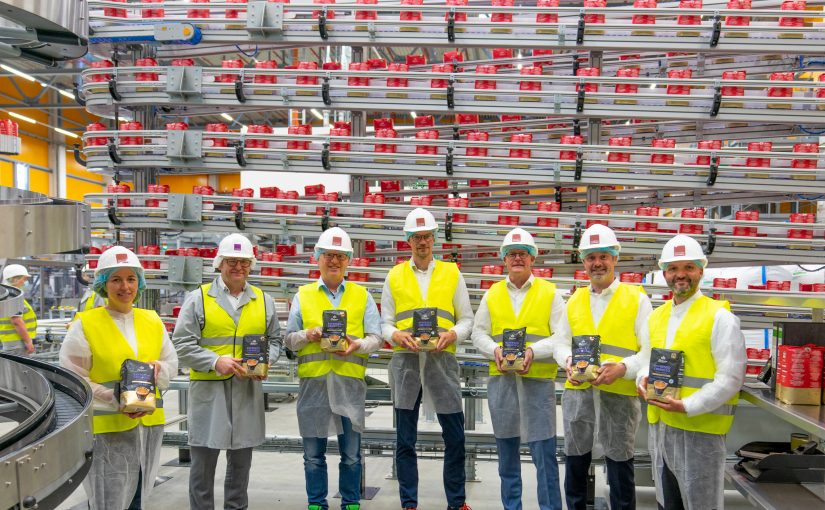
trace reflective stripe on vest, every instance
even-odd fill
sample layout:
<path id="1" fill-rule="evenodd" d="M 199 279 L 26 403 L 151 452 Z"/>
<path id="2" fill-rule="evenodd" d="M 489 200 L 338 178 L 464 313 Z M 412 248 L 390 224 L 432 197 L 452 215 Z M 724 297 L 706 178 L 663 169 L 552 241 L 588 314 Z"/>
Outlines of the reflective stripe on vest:
<path id="1" fill-rule="evenodd" d="M 106 308 L 99 307 L 78 314 L 82 325 L 84 335 L 90 347 L 92 358 L 92 366 L 89 371 L 89 377 L 91 381 L 113 389 L 120 380 L 122 363 L 128 358 L 143 362 L 150 362 L 159 360 L 162 346 L 164 326 L 157 313 L 151 310 L 133 308 L 134 327 L 137 344 L 137 356 L 114 322 Z M 127 431 L 135 427 L 140 423 L 146 426 L 163 425 L 165 421 L 164 409 L 160 408 L 153 413 L 138 419 L 133 419 L 120 412 L 110 411 L 94 411 L 93 428 L 95 434 Z M 160 393 L 156 386 L 155 398 L 160 400 Z"/>
<path id="2" fill-rule="evenodd" d="M 201 286 L 204 309 L 205 324 L 201 332 L 200 346 L 214 352 L 219 356 L 228 355 L 239 359 L 242 355 L 243 337 L 247 335 L 264 335 L 266 331 L 266 313 L 265 296 L 261 290 L 256 287 L 249 285 L 256 297 L 242 307 L 237 326 L 229 314 L 217 303 L 217 299 L 208 294 L 212 283 Z M 190 369 L 190 380 L 225 380 L 231 378 L 232 374 L 222 376 L 213 371 L 203 372 Z"/>
<path id="3" fill-rule="evenodd" d="M 638 345 L 635 329 L 641 295 L 644 291 L 640 286 L 619 283 L 612 295 L 597 328 L 593 323 L 589 286 L 578 288 L 568 301 L 566 312 L 572 336 L 589 335 L 600 335 L 600 363 L 614 362 L 618 364 L 623 358 L 637 354 Z M 599 390 L 629 396 L 636 396 L 635 381 L 619 378 L 610 384 L 597 386 Z M 584 389 L 590 387 L 590 383 L 582 383 L 576 386 L 566 382 L 565 389 Z"/>
<path id="4" fill-rule="evenodd" d="M 322 326 L 323 311 L 335 309 L 347 311 L 347 337 L 364 338 L 364 319 L 367 303 L 367 289 L 353 282 L 346 282 L 341 300 L 337 308 L 333 305 L 318 281 L 299 287 L 298 296 L 304 330 Z M 319 342 L 310 342 L 298 351 L 298 374 L 300 378 L 309 378 L 323 376 L 331 371 L 342 376 L 363 379 L 365 375 L 368 355 L 364 354 L 353 354 L 345 357 L 323 352 Z"/>
<path id="5" fill-rule="evenodd" d="M 23 340 L 13 325 L 10 317 L 0 318 L 0 343 L 2 343 L 2 350 L 7 350 L 20 349 L 24 348 Z M 24 300 L 25 310 L 21 316 L 30 337 L 32 339 L 36 336 L 37 324 L 36 314 L 26 299 Z"/>
<path id="6" fill-rule="evenodd" d="M 674 340 L 669 349 L 684 351 L 685 364 L 681 399 L 694 393 L 713 380 L 716 372 L 716 366 L 711 349 L 712 328 L 717 311 L 722 308 L 730 309 L 728 302 L 714 300 L 705 296 L 699 296 L 690 307 L 675 334 Z M 690 431 L 714 434 L 726 434 L 732 425 L 739 391 L 723 405 L 713 411 L 696 416 L 666 411 L 652 405 L 648 406 L 648 421 L 655 424 L 660 419 L 669 426 Z M 672 301 L 668 301 L 653 312 L 648 320 L 652 348 L 665 348 L 668 324 L 672 310 Z"/>
<path id="7" fill-rule="evenodd" d="M 435 307 L 437 311 L 439 332 L 446 332 L 454 327 L 456 321 L 455 316 L 456 312 L 453 306 L 453 300 L 458 284 L 460 274 L 456 264 L 436 260 L 429 284 L 426 299 L 422 299 L 421 292 L 416 276 L 409 261 L 398 264 L 391 269 L 388 276 L 388 285 L 396 307 L 396 329 L 411 332 L 413 324 L 413 311 L 420 308 Z M 456 346 L 454 342 L 446 348 L 446 352 L 456 353 Z M 405 350 L 404 346 L 394 345 L 393 350 Z"/>
<path id="8" fill-rule="evenodd" d="M 491 286 L 486 295 L 491 324 L 491 335 L 500 345 L 504 329 L 515 329 L 526 328 L 527 341 L 525 346 L 529 346 L 537 341 L 552 335 L 550 324 L 551 311 L 556 289 L 555 284 L 536 278 L 527 292 L 517 317 L 514 311 L 507 288 L 507 279 L 497 282 Z M 533 361 L 530 368 L 529 372 L 521 377 L 553 379 L 557 376 L 558 366 L 555 362 Z M 503 375 L 497 368 L 493 360 L 489 364 L 489 375 L 498 376 Z"/>

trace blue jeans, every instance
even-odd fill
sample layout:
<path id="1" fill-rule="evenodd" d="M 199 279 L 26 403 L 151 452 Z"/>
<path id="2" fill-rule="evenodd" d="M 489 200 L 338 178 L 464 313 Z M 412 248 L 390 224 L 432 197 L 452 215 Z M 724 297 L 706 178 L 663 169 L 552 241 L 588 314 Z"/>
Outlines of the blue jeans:
<path id="1" fill-rule="evenodd" d="M 422 394 L 420 391 L 413 410 L 395 409 L 397 433 L 396 458 L 395 457 L 401 504 L 402 508 L 417 508 L 418 480 L 417 457 L 416 453 L 417 427 Z M 464 413 L 460 412 L 449 414 L 436 414 L 442 429 L 442 435 L 445 445 L 443 472 L 443 481 L 448 507 L 461 507 L 465 502 L 465 456 Z"/>
<path id="2" fill-rule="evenodd" d="M 343 509 L 347 504 L 358 504 L 360 500 L 361 454 L 360 450 L 361 434 L 353 431 L 350 419 L 342 417 L 343 433 L 337 436 L 341 459 L 339 465 L 339 491 L 342 497 L 341 505 Z M 304 465 L 308 503 L 312 505 L 318 505 L 325 509 L 329 508 L 327 500 L 328 490 L 328 479 L 326 459 L 327 438 L 303 438 L 304 460 Z"/>
<path id="3" fill-rule="evenodd" d="M 556 437 L 550 439 L 528 443 L 537 473 L 537 497 L 540 510 L 562 510 L 562 505 L 559 480 L 559 473 L 556 455 Z M 504 510 L 522 510 L 522 505 L 521 499 L 522 493 L 521 467 L 519 450 L 520 446 L 520 437 L 502 439 L 496 438 L 498 457 L 499 474 L 501 481 L 501 497 Z"/>

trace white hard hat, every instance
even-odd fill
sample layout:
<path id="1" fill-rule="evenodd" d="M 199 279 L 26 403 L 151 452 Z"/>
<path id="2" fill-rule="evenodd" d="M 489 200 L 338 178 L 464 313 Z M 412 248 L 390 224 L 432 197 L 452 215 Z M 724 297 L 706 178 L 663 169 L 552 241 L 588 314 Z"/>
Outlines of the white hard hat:
<path id="1" fill-rule="evenodd" d="M 217 254 L 213 261 L 213 268 L 218 269 L 224 258 L 251 259 L 250 269 L 254 269 L 256 261 L 252 244 L 245 236 L 235 233 L 225 237 L 220 241 Z"/>
<path id="2" fill-rule="evenodd" d="M 19 276 L 23 276 L 30 277 L 30 275 L 25 267 L 19 264 L 11 264 L 6 266 L 3 270 L 2 275 L 3 284 L 8 285 L 11 279 Z"/>
<path id="3" fill-rule="evenodd" d="M 143 268 L 136 254 L 127 248 L 120 246 L 113 246 L 101 254 L 98 260 L 98 264 L 95 270 L 95 276 L 106 269 L 115 268 L 130 268 L 134 269 L 141 274 L 143 273 Z"/>
<path id="4" fill-rule="evenodd" d="M 520 248 L 528 251 L 531 256 L 536 257 L 538 253 L 538 250 L 533 237 L 529 232 L 521 228 L 515 228 L 506 234 L 506 235 L 499 250 L 503 259 L 512 248 Z"/>
<path id="5" fill-rule="evenodd" d="M 614 248 L 618 253 L 622 248 L 613 230 L 607 226 L 600 224 L 594 224 L 589 227 L 583 232 L 580 243 L 578 248 L 580 252 L 591 251 L 596 251 L 600 249 L 607 252 L 609 248 Z"/>
<path id="6" fill-rule="evenodd" d="M 434 217 L 430 212 L 422 208 L 416 208 L 409 213 L 406 217 L 404 227 L 404 231 L 408 240 L 414 233 L 425 231 L 431 231 L 435 234 L 438 229 L 438 226 Z"/>
<path id="7" fill-rule="evenodd" d="M 670 239 L 664 246 L 659 262 L 660 269 L 664 271 L 669 263 L 680 261 L 694 261 L 702 268 L 706 267 L 707 263 L 707 259 L 700 244 L 690 236 L 679 234 Z"/>
<path id="8" fill-rule="evenodd" d="M 346 253 L 351 259 L 353 252 L 353 247 L 349 235 L 342 229 L 338 227 L 332 227 L 323 232 L 315 246 L 316 257 L 324 251 L 333 251 Z"/>

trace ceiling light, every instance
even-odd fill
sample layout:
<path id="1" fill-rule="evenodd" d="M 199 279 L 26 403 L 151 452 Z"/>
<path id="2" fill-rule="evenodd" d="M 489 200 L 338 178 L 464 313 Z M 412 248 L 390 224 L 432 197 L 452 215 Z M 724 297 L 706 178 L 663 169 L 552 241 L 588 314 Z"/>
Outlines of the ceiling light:
<path id="1" fill-rule="evenodd" d="M 220 116 L 230 122 L 234 120 L 231 116 L 225 113 L 221 113 Z"/>
<path id="2" fill-rule="evenodd" d="M 310 111 L 315 117 L 321 120 L 323 119 L 323 115 L 316 109 L 312 108 Z"/>
<path id="3" fill-rule="evenodd" d="M 4 64 L 0 64 L 0 68 L 6 71 L 33 82 L 37 80 L 32 76 L 30 75 Z"/>
<path id="4" fill-rule="evenodd" d="M 60 94 L 72 100 L 75 100 L 75 95 L 72 93 L 65 90 L 59 89 L 57 89 Z"/>
<path id="5" fill-rule="evenodd" d="M 246 125 L 241 125 L 240 132 L 242 134 L 246 134 L 248 130 L 248 126 Z"/>
<path id="6" fill-rule="evenodd" d="M 13 112 L 9 111 L 9 115 L 19 119 L 33 124 L 37 124 L 37 121 L 29 117 Z"/>
<path id="7" fill-rule="evenodd" d="M 655 89 L 656 88 L 656 84 L 654 83 L 652 83 L 649 88 L 651 89 Z"/>
<path id="8" fill-rule="evenodd" d="M 416 119 L 417 117 L 417 116 L 416 112 L 412 111 L 411 110 L 410 114 L 413 119 Z"/>
<path id="9" fill-rule="evenodd" d="M 70 131 L 57 127 L 52 128 L 57 132 L 70 137 L 75 138 L 79 138 L 79 135 Z"/>

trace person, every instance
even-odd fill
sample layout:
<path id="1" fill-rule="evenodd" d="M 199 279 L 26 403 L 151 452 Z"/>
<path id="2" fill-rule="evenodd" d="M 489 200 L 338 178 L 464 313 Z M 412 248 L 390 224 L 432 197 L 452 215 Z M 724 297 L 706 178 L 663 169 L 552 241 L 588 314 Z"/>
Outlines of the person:
<path id="1" fill-rule="evenodd" d="M 23 299 L 22 307 L 20 313 L 0 319 L 0 351 L 16 355 L 34 354 L 35 350 L 33 340 L 36 336 L 37 324 L 37 318 L 33 309 L 27 300 Z M 3 269 L 3 285 L 11 286 L 25 292 L 30 276 L 26 268 L 18 264 L 10 264 Z"/>
<path id="2" fill-rule="evenodd" d="M 361 452 L 361 435 L 365 429 L 366 371 L 368 354 L 382 346 L 380 315 L 373 298 L 365 288 L 353 282 L 346 281 L 345 275 L 353 250 L 350 238 L 342 228 L 334 227 L 322 233 L 315 247 L 315 255 L 321 275 L 319 281 L 301 286 L 292 301 L 285 340 L 286 347 L 297 353 L 299 384 L 297 412 L 304 453 L 304 467 L 309 510 L 327 510 L 328 479 L 325 454 L 328 436 L 337 435 L 340 454 L 339 483 L 342 510 L 358 510 L 360 506 Z M 346 310 L 347 349 L 343 352 L 325 353 L 321 348 L 323 315 L 326 310 Z"/>
<path id="3" fill-rule="evenodd" d="M 189 496 L 190 508 L 200 510 L 212 510 L 214 506 L 214 475 L 220 450 L 226 450 L 227 467 L 224 488 L 224 509 L 243 509 L 248 507 L 248 487 L 252 448 L 263 443 L 265 430 L 262 377 L 247 377 L 241 359 L 244 338 L 248 336 L 265 336 L 271 342 L 278 338 L 280 331 L 273 300 L 256 287 L 246 282 L 256 263 L 251 241 L 239 234 L 230 234 L 220 241 L 212 267 L 221 273 L 211 282 L 189 293 L 182 306 L 173 335 L 173 341 L 182 364 L 190 368 L 188 418 L 191 459 Z"/>
<path id="4" fill-rule="evenodd" d="M 402 508 L 415 509 L 418 503 L 418 472 L 416 451 L 417 425 L 422 397 L 433 406 L 442 429 L 445 448 L 442 478 L 449 509 L 467 509 L 465 489 L 465 470 L 464 421 L 458 363 L 455 357 L 456 342 L 470 338 L 473 314 L 465 281 L 455 264 L 434 260 L 433 253 L 438 227 L 433 215 L 425 209 L 416 208 L 407 215 L 404 226 L 405 239 L 411 244 L 412 256 L 411 261 L 398 264 L 391 269 L 383 285 L 381 314 L 383 339 L 393 344 L 393 355 L 390 362 L 391 385 L 396 424 L 396 445 L 395 459 Z M 434 351 L 420 352 L 411 334 L 414 310 L 432 306 L 438 310 L 438 340 Z"/>
<path id="5" fill-rule="evenodd" d="M 478 351 L 489 359 L 488 402 L 498 456 L 498 469 L 501 482 L 501 498 L 504 510 L 522 510 L 522 486 L 519 445 L 527 443 L 536 469 L 538 508 L 542 510 L 562 510 L 556 449 L 555 382 L 558 366 L 552 358 L 554 337 L 565 308 L 564 302 L 554 283 L 533 277 L 532 271 L 538 252 L 532 235 L 524 229 L 516 228 L 506 234 L 499 251 L 508 270 L 506 279 L 493 284 L 483 296 L 475 316 L 471 340 Z M 502 349 L 504 332 L 525 328 L 524 369 L 517 372 L 504 371 Z"/>
<path id="6" fill-rule="evenodd" d="M 621 247 L 612 228 L 596 223 L 584 231 L 578 249 L 591 285 L 578 288 L 569 300 L 562 324 L 566 339 L 558 344 L 557 359 L 564 360 L 567 371 L 567 380 L 562 398 L 565 456 L 565 499 L 570 510 L 585 510 L 587 503 L 587 481 L 596 438 L 604 450 L 611 509 L 630 510 L 635 508 L 635 487 L 634 464 L 635 437 L 641 417 L 641 407 L 635 391 L 635 378 L 646 359 L 640 352 L 639 334 L 652 309 L 650 300 L 641 287 L 620 282 L 614 274 Z M 592 384 L 574 381 L 571 363 L 571 337 L 596 335 L 600 337 L 600 367 Z"/>
<path id="7" fill-rule="evenodd" d="M 683 351 L 684 375 L 679 398 L 664 397 L 666 401 L 648 400 L 649 441 L 652 451 L 658 504 L 665 510 L 706 510 L 723 508 L 724 471 L 726 458 L 725 435 L 732 425 L 739 391 L 744 381 L 747 360 L 744 337 L 737 317 L 731 313 L 727 302 L 714 300 L 702 294 L 699 287 L 707 260 L 699 243 L 689 236 L 679 234 L 670 239 L 663 248 L 659 265 L 674 297 L 652 312 L 640 336 L 648 357 L 652 348 L 663 348 Z M 649 373 L 647 362 L 637 376 L 638 393 L 644 397 Z"/>
<path id="8" fill-rule="evenodd" d="M 87 289 L 84 293 L 78 305 L 78 311 L 87 311 L 97 307 L 105 307 L 107 303 L 105 299 L 99 294 L 92 289 Z"/>
<path id="9" fill-rule="evenodd" d="M 107 306 L 79 313 L 63 340 L 59 354 L 59 363 L 86 379 L 93 391 L 93 429 L 95 437 L 91 468 L 83 483 L 92 510 L 129 509 L 147 508 L 146 501 L 153 489 L 159 462 L 165 419 L 159 390 L 167 388 L 170 380 L 177 372 L 178 362 L 174 347 L 161 320 L 155 311 L 140 309 L 133 306 L 146 286 L 143 269 L 137 256 L 126 247 L 114 246 L 100 256 L 94 282 L 95 291 L 109 300 Z M 154 367 L 157 409 L 151 414 L 121 412 L 115 388 L 120 380 L 121 365 L 128 359 L 149 363 Z"/>

